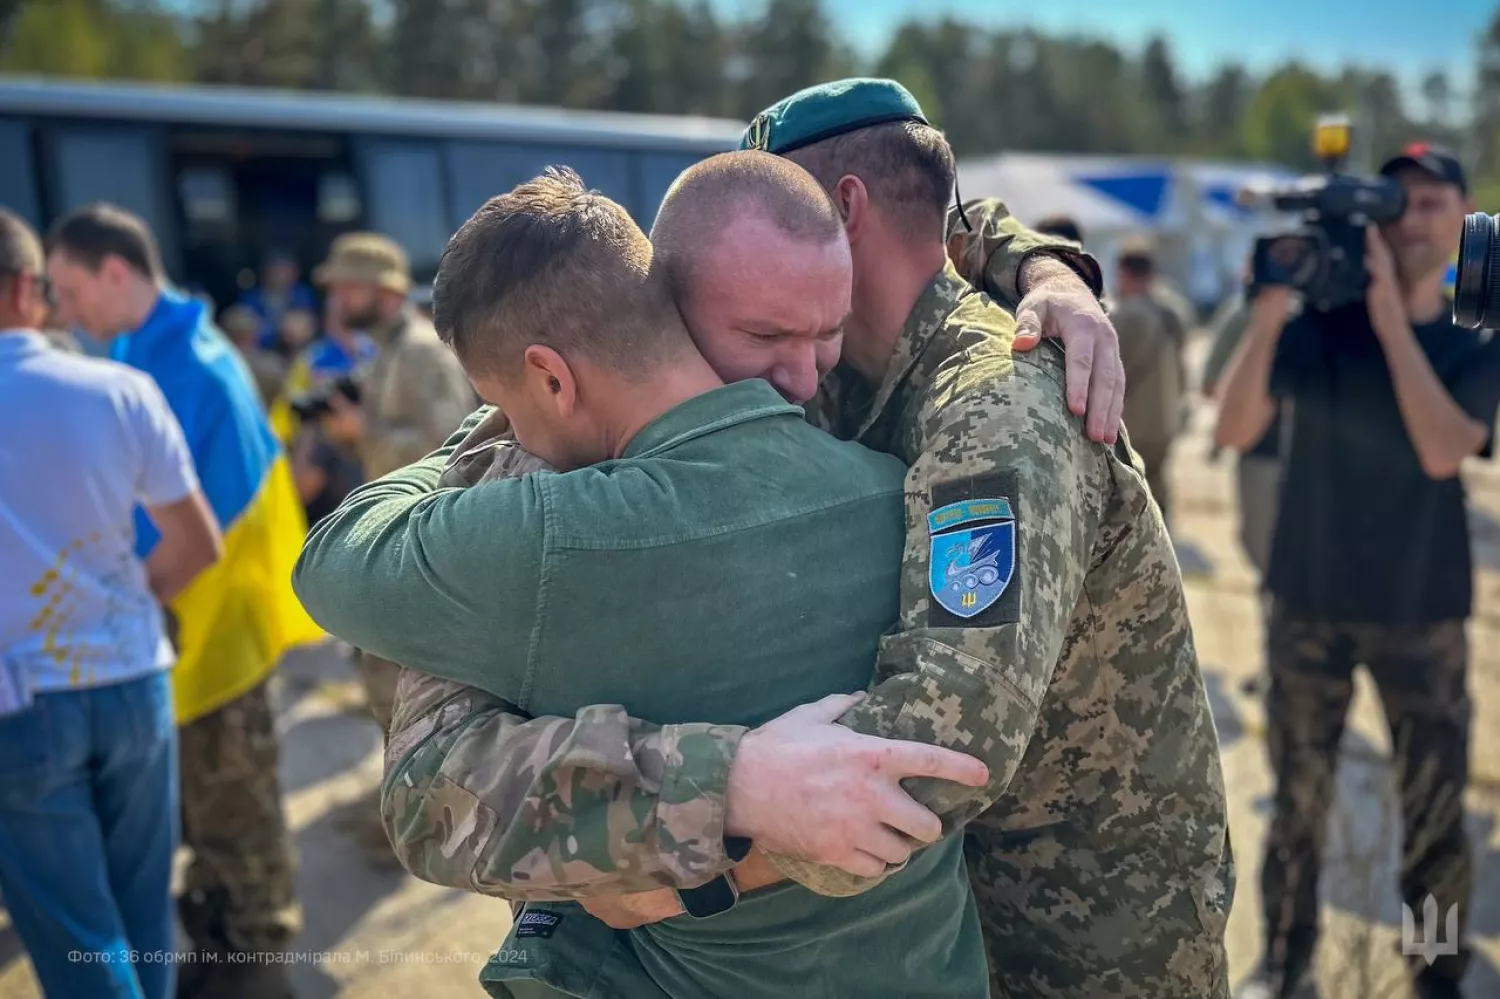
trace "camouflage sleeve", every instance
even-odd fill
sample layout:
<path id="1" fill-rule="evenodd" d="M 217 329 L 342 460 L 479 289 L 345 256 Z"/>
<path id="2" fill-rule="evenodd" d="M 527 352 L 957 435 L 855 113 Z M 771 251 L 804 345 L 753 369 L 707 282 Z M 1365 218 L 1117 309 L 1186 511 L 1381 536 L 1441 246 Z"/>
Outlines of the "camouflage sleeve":
<path id="1" fill-rule="evenodd" d="M 669 886 L 692 887 L 712 879 L 744 856 L 726 842 L 723 828 L 727 774 L 744 728 L 716 724 L 660 726 L 628 717 L 618 705 L 585 706 L 572 718 L 531 718 L 503 700 L 471 686 L 404 668 L 396 692 L 381 799 L 382 820 L 395 853 L 410 873 L 430 882 L 520 901 L 556 900 Z M 444 446 L 449 456 L 438 486 L 461 488 L 546 467 L 512 442 L 504 414 L 491 407 L 476 412 Z"/>
<path id="2" fill-rule="evenodd" d="M 519 901 L 565 900 L 599 894 L 700 885 L 730 868 L 744 853 L 727 849 L 723 831 L 725 778 L 744 729 L 734 726 L 696 725 L 657 726 L 631 718 L 617 705 L 586 706 L 573 717 L 529 718 L 504 701 L 479 690 L 405 669 L 398 685 L 381 792 L 381 816 L 394 851 L 409 872 L 425 881 Z"/>
<path id="3" fill-rule="evenodd" d="M 417 462 L 434 449 L 474 405 L 474 394 L 456 357 L 441 343 L 435 340 L 403 343 L 391 373 L 389 390 L 372 410 L 361 455 L 368 475 L 373 478 Z"/>
<path id="4" fill-rule="evenodd" d="M 1105 447 L 1088 441 L 1078 420 L 1065 409 L 1061 363 L 1015 362 L 1016 374 L 968 388 L 961 368 L 952 384 L 931 393 L 940 403 L 922 415 L 923 440 L 932 442 L 910 468 L 906 485 L 908 535 L 901 584 L 901 632 L 882 640 L 871 694 L 839 721 L 865 734 L 941 745 L 979 757 L 990 768 L 991 780 L 981 789 L 923 778 L 903 782 L 909 793 L 940 816 L 945 832 L 952 832 L 1003 795 L 1026 749 L 1077 605 L 1088 600 L 1084 585 L 1111 484 Z M 770 857 L 779 870 L 821 895 L 849 895 L 880 882 L 783 856 Z M 951 565 L 955 547 L 976 559 L 973 589 L 933 583 L 933 562 Z"/>
<path id="5" fill-rule="evenodd" d="M 1097 261 L 1076 243 L 1034 232 L 1013 218 L 1003 201 L 996 197 L 968 201 L 962 206 L 972 232 L 964 225 L 955 208 L 950 208 L 947 229 L 951 257 L 960 274 L 972 285 L 986 292 L 1005 308 L 1014 311 L 1023 296 L 1021 286 L 1021 266 L 1033 254 L 1043 254 L 1056 257 L 1073 269 L 1097 297 L 1103 292 L 1102 272 Z"/>

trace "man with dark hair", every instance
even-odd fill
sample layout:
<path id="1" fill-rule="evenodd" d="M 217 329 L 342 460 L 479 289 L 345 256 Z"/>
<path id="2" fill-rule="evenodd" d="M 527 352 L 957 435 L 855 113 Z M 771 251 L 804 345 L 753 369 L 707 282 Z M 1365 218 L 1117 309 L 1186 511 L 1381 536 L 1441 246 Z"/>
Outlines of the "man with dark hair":
<path id="1" fill-rule="evenodd" d="M 544 175 L 481 207 L 451 238 L 434 285 L 434 324 L 470 373 L 516 364 L 530 344 L 541 343 L 557 352 L 583 350 L 614 373 L 629 377 L 657 371 L 664 358 L 682 351 L 678 326 L 661 321 L 673 308 L 664 282 L 651 279 L 651 245 L 644 239 L 627 242 L 609 205 L 597 204 L 574 171 L 550 167 Z M 600 336 L 606 327 L 617 334 Z"/>
<path id="2" fill-rule="evenodd" d="M 177 733 L 173 722 L 171 672 L 176 657 L 164 627 L 161 603 L 173 600 L 222 554 L 222 539 L 198 481 L 183 433 L 157 386 L 146 375 L 109 361 L 82 357 L 55 348 L 38 330 L 46 315 L 43 248 L 25 221 L 0 207 L 0 436 L 0 819 L 0 884 L 11 917 L 47 996 L 127 996 L 172 999 L 174 974 L 171 881 L 178 831 Z M 160 528 L 161 541 L 144 560 L 133 551 L 132 519 L 139 504 Z"/>
<path id="3" fill-rule="evenodd" d="M 1407 957 L 1415 994 L 1422 999 L 1457 998 L 1469 963 L 1473 859 L 1462 803 L 1468 778 L 1471 712 L 1466 622 L 1473 612 L 1473 565 L 1461 468 L 1467 458 L 1491 456 L 1500 390 L 1500 339 L 1456 326 L 1444 287 L 1446 266 L 1472 209 L 1464 170 L 1452 152 L 1414 142 L 1380 169 L 1404 188 L 1407 206 L 1400 219 L 1366 230 L 1364 301 L 1324 310 L 1283 284 L 1252 287 L 1246 326 L 1219 382 L 1221 402 L 1215 436 L 1218 445 L 1248 451 L 1278 417 L 1282 422 L 1280 499 L 1265 585 L 1269 593 L 1266 636 L 1268 749 L 1276 784 L 1261 879 L 1265 948 L 1261 965 L 1241 987 L 1242 999 L 1298 999 L 1315 991 L 1313 962 L 1319 935 L 1319 870 L 1356 666 L 1364 665 L 1378 690 L 1389 729 L 1402 815 L 1400 896 L 1415 918 L 1416 939 L 1449 943 L 1447 954 Z"/>
<path id="4" fill-rule="evenodd" d="M 226 539 L 226 557 L 170 602 L 170 611 L 178 626 L 179 663 L 173 677 L 181 746 L 183 840 L 194 851 L 179 909 L 189 937 L 197 949 L 221 956 L 192 961 L 184 972 L 182 995 L 225 995 L 230 987 L 261 988 L 257 995 L 286 994 L 284 964 L 236 960 L 225 955 L 282 950 L 300 927 L 301 913 L 294 897 L 292 852 L 277 781 L 278 747 L 266 682 L 285 649 L 323 637 L 292 594 L 289 577 L 306 526 L 285 456 L 269 425 L 248 369 L 201 304 L 166 285 L 154 239 L 143 221 L 118 207 L 100 204 L 85 207 L 60 220 L 49 237 L 48 273 L 64 319 L 110 345 L 110 357 L 151 374 L 183 427 L 202 486 Z M 158 542 L 158 531 L 145 511 L 137 511 L 136 554 L 147 559 Z"/>
<path id="5" fill-rule="evenodd" d="M 360 489 L 311 532 L 295 581 L 308 607 L 335 635 L 445 679 L 469 684 L 530 714 L 570 714 L 593 703 L 616 703 L 665 722 L 690 717 L 751 726 L 818 697 L 860 686 L 896 612 L 904 467 L 897 460 L 823 434 L 760 379 L 726 385 L 694 347 L 644 235 L 620 206 L 585 188 L 575 172 L 555 169 L 488 202 L 453 235 L 434 286 L 434 316 L 484 398 L 509 417 L 518 446 L 555 469 L 451 491 L 438 488 L 451 447 Z M 963 868 L 962 837 L 952 834 L 853 905 L 791 886 L 761 892 L 781 877 L 751 853 L 735 871 L 741 904 L 714 919 L 616 931 L 570 906 L 524 912 L 520 921 L 550 927 L 548 957 L 532 963 L 524 954 L 491 978 L 622 996 L 783 996 L 789 993 L 985 997 L 987 974 L 977 918 Z M 807 318 L 835 335 L 849 309 L 849 252 L 836 224 L 777 230 L 802 263 Z M 981 783 L 983 767 L 950 752 L 941 774 Z M 766 564 L 798 567 L 775 583 L 755 581 Z M 910 809 L 900 824 L 922 834 L 921 809 Z M 774 207 L 759 224 L 777 229 Z"/>

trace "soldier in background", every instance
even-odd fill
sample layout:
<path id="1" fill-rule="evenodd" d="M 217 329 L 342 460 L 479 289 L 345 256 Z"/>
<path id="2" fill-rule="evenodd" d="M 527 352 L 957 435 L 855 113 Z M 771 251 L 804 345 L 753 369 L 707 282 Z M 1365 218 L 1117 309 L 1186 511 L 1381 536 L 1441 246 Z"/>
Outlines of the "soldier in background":
<path id="1" fill-rule="evenodd" d="M 1118 256 L 1115 289 L 1110 313 L 1118 334 L 1126 379 L 1124 419 L 1132 445 L 1144 463 L 1149 488 L 1170 527 L 1170 452 L 1175 439 L 1187 423 L 1185 345 L 1188 320 L 1157 278 L 1154 250 L 1148 243 L 1132 242 Z"/>
<path id="2" fill-rule="evenodd" d="M 474 408 L 478 401 L 456 357 L 438 337 L 431 324 L 407 298 L 413 287 L 407 255 L 393 240 L 372 232 L 349 233 L 336 240 L 326 261 L 314 274 L 315 281 L 326 289 L 329 308 L 343 326 L 366 333 L 381 349 L 363 381 L 359 405 L 336 393 L 320 428 L 330 441 L 358 452 L 366 482 L 416 461 L 437 448 Z M 384 733 L 389 730 L 398 666 L 377 657 L 361 654 L 359 667 L 370 709 Z"/>

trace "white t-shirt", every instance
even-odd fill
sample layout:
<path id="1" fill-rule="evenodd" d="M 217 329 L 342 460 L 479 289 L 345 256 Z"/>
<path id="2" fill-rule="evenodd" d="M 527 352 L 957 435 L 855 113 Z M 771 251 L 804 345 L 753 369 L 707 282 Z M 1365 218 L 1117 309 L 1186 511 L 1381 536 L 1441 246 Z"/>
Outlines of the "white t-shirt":
<path id="1" fill-rule="evenodd" d="M 148 586 L 143 564 L 135 555 L 134 509 L 138 506 L 159 506 L 182 500 L 199 487 L 184 433 L 157 385 L 149 376 L 117 363 L 65 353 L 34 332 L 0 331 L 0 591 L 0 652 L 12 678 L 39 692 L 105 685 L 171 667 L 174 653 L 165 636 L 161 612 Z"/>

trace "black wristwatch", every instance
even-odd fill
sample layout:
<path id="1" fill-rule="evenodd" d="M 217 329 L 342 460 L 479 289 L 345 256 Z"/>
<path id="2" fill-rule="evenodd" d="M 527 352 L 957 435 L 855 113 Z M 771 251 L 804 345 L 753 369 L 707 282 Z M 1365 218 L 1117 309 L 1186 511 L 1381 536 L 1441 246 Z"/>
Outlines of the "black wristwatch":
<path id="1" fill-rule="evenodd" d="M 696 888 L 677 889 L 677 894 L 686 914 L 695 918 L 706 918 L 730 910 L 737 904 L 740 890 L 727 872 Z"/>

